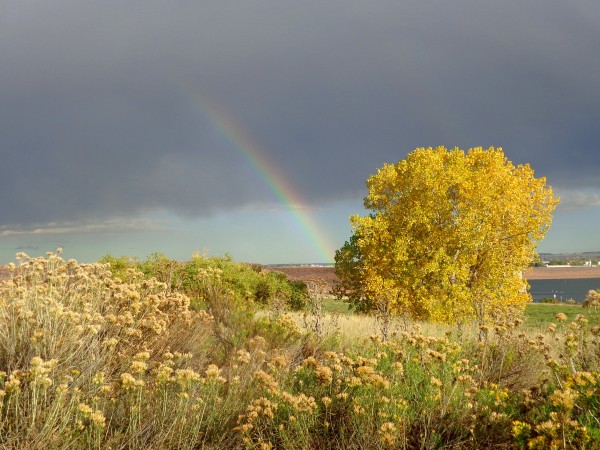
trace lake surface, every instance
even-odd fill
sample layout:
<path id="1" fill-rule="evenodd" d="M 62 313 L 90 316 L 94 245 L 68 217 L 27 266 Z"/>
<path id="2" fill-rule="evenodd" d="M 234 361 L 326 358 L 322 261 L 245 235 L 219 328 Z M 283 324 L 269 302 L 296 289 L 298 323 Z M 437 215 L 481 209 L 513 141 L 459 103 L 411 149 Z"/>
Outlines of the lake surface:
<path id="1" fill-rule="evenodd" d="M 589 290 L 593 290 L 600 289 L 600 278 L 591 278 L 589 279 L 556 279 L 528 280 L 530 287 L 530 292 L 534 301 L 538 301 L 544 298 L 550 297 L 565 301 L 572 298 L 580 303 L 584 300 Z"/>

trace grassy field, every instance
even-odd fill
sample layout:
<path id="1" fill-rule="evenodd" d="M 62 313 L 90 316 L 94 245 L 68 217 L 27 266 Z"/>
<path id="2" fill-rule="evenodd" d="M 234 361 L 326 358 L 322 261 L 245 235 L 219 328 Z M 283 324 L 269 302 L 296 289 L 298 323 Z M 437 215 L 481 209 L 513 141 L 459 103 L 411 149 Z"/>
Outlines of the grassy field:
<path id="1" fill-rule="evenodd" d="M 600 324 L 600 309 L 584 308 L 579 305 L 532 303 L 527 305 L 524 315 L 525 325 L 531 328 L 544 329 L 551 323 L 557 324 L 556 314 L 563 313 L 567 316 L 568 320 L 574 320 L 579 315 L 583 315 L 588 321 L 591 326 Z"/>
<path id="2" fill-rule="evenodd" d="M 587 318 L 591 326 L 600 324 L 600 309 L 584 308 L 580 305 L 555 304 L 539 303 L 531 303 L 526 306 L 524 314 L 524 323 L 526 327 L 534 329 L 544 329 L 552 323 L 557 324 L 556 314 L 561 313 L 566 314 L 568 319 L 575 320 L 576 316 L 580 314 Z M 323 300 L 323 309 L 327 314 L 335 313 L 343 315 L 353 315 L 353 312 L 349 309 L 348 304 L 334 298 L 327 298 Z"/>
<path id="3" fill-rule="evenodd" d="M 103 264 L 79 264 L 52 254 L 45 258 L 21 257 L 18 268 L 0 287 L 0 448 L 57 449 L 299 449 L 373 450 L 394 449 L 547 449 L 600 449 L 600 326 L 595 312 L 578 306 L 528 305 L 524 322 L 504 323 L 486 327 L 484 337 L 476 330 L 430 324 L 394 321 L 388 340 L 382 339 L 378 319 L 349 313 L 344 304 L 328 298 L 321 307 L 290 314 L 279 304 L 258 304 L 242 291 L 236 296 L 226 267 L 195 270 L 197 292 L 207 309 L 190 308 L 190 298 L 173 286 L 126 267 L 118 278 Z M 246 281 L 255 279 L 240 269 Z M 255 284 L 262 293 L 266 283 Z"/>

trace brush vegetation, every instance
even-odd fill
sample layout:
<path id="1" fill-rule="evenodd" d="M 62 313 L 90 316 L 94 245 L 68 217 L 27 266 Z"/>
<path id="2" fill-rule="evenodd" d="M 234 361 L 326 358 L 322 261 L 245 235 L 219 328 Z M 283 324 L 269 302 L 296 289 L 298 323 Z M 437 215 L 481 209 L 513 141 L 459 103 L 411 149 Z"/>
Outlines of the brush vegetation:
<path id="1" fill-rule="evenodd" d="M 414 322 L 396 322 L 386 342 L 376 332 L 377 320 L 352 314 L 338 315 L 324 312 L 322 292 L 309 286 L 305 312 L 288 314 L 275 295 L 263 304 L 255 295 L 242 295 L 234 288 L 248 272 L 238 267 L 238 276 L 231 275 L 235 262 L 198 257 L 183 272 L 187 278 L 175 278 L 179 271 L 157 273 L 136 264 L 113 274 L 114 263 L 80 264 L 73 260 L 65 261 L 56 253 L 34 259 L 20 253 L 8 279 L 0 283 L 0 448 L 59 449 L 201 449 L 249 449 L 578 448 L 600 448 L 600 328 L 595 310 L 558 312 L 540 333 L 526 326 L 528 319 L 474 327 L 420 325 Z M 346 329 L 343 319 L 353 321 Z M 476 339 L 482 331 L 487 339 Z"/>
<path id="2" fill-rule="evenodd" d="M 207 286 L 204 278 L 198 275 L 207 271 L 218 271 L 221 285 L 238 301 L 255 303 L 263 306 L 268 304 L 272 305 L 278 303 L 293 310 L 305 309 L 307 297 L 307 287 L 304 282 L 289 280 L 287 276 L 280 272 L 267 270 L 261 265 L 235 262 L 229 254 L 223 257 L 210 257 L 202 256 L 196 252 L 191 260 L 184 262 L 171 260 L 164 255 L 156 252 L 142 261 L 135 258 L 124 256 L 116 257 L 109 254 L 101 258 L 99 262 L 108 264 L 110 270 L 115 277 L 125 280 L 129 278 L 129 273 L 133 270 L 141 273 L 147 279 L 154 278 L 158 281 L 165 283 L 169 290 L 183 293 L 189 297 L 193 307 L 205 308 L 204 301 L 207 295 Z"/>

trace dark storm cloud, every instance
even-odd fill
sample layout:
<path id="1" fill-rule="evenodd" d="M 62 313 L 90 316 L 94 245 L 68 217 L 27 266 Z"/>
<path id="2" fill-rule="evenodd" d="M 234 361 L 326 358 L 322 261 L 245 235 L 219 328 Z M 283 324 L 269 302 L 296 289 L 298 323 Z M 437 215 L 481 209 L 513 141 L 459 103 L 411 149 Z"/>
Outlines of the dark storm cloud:
<path id="1" fill-rule="evenodd" d="M 242 157 L 202 113 L 196 97 L 206 95 L 223 107 L 262 147 L 268 156 L 306 197 L 315 202 L 354 196 L 361 192 L 365 178 L 384 162 L 395 162 L 416 146 L 501 146 L 514 162 L 528 162 L 554 185 L 572 189 L 599 189 L 600 142 L 600 33 L 600 5 L 596 2 L 527 1 L 483 2 L 313 1 L 297 2 L 79 1 L 0 2 L 0 191 L 2 195 L 2 225 L 22 225 L 128 215 L 162 209 L 190 216 L 270 202 L 274 199 Z"/>

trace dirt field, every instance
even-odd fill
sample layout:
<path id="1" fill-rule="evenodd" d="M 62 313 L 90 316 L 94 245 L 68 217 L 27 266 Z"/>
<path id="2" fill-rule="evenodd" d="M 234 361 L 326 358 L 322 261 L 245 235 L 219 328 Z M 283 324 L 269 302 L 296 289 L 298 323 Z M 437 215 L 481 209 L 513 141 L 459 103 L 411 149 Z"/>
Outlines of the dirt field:
<path id="1" fill-rule="evenodd" d="M 542 267 L 538 268 L 532 268 L 525 272 L 525 277 L 530 280 L 549 279 L 570 279 L 593 278 L 600 278 L 600 267 Z M 312 281 L 321 279 L 332 285 L 336 279 L 335 272 L 333 267 L 317 267 L 295 266 L 287 266 L 268 269 L 274 271 L 279 271 L 285 273 L 290 279 L 295 280 Z"/>
<path id="2" fill-rule="evenodd" d="M 269 268 L 269 270 L 282 272 L 287 275 L 289 279 L 293 280 L 312 281 L 324 280 L 331 286 L 333 285 L 337 278 L 333 267 L 318 267 L 296 266 L 284 266 L 278 267 Z"/>
<path id="3" fill-rule="evenodd" d="M 594 278 L 600 278 L 600 267 L 536 267 L 525 272 L 525 277 L 530 280 L 545 279 L 571 279 Z"/>

